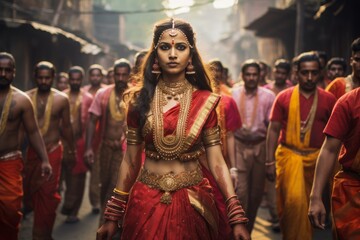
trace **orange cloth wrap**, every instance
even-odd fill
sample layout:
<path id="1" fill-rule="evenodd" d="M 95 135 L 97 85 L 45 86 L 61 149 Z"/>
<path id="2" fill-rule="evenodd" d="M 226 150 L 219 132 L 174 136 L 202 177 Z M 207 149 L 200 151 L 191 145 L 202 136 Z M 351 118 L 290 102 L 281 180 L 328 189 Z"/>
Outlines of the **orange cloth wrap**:
<path id="1" fill-rule="evenodd" d="M 22 178 L 21 174 L 23 167 L 23 162 L 21 157 L 13 160 L 0 161 L 0 240 L 14 240 L 18 239 L 18 234 L 19 230 L 20 222 L 22 218 L 21 207 L 21 203 L 23 194 L 22 185 Z"/>
<path id="2" fill-rule="evenodd" d="M 360 239 L 360 174 L 350 173 L 341 171 L 335 176 L 334 180 L 332 198 L 332 207 L 333 217 L 337 238 L 339 240 L 343 240 Z"/>

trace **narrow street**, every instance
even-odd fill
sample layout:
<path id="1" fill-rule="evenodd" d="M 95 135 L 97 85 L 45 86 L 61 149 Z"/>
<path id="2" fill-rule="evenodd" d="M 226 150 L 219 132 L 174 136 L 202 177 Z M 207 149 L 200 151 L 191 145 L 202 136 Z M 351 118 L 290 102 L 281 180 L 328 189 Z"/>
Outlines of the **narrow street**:
<path id="1" fill-rule="evenodd" d="M 88 191 L 86 190 L 81 209 L 79 215 L 80 221 L 76 223 L 70 224 L 65 223 L 65 216 L 60 213 L 61 204 L 58 209 L 58 213 L 53 233 L 53 238 L 56 240 L 96 240 L 96 231 L 98 227 L 99 215 L 92 214 L 88 196 Z M 252 240 L 281 240 L 281 233 L 273 233 L 270 227 L 270 223 L 265 219 L 269 218 L 267 208 L 259 208 L 257 220 L 252 235 Z M 32 218 L 32 213 L 23 220 L 20 233 L 20 240 L 31 240 Z M 324 231 L 315 231 L 314 236 L 314 240 L 320 240 L 331 239 L 331 230 L 328 229 Z M 87 190 L 88 185 L 86 187 Z"/>

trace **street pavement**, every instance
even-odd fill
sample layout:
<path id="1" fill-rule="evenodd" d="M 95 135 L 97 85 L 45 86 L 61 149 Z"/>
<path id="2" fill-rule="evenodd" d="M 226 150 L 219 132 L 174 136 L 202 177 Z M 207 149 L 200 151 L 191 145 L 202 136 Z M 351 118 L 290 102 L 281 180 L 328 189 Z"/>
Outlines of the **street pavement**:
<path id="1" fill-rule="evenodd" d="M 88 196 L 88 180 L 82 206 L 79 213 L 80 222 L 69 224 L 65 223 L 65 216 L 60 213 L 61 205 L 59 206 L 56 220 L 53 232 L 53 236 L 54 240 L 96 240 L 96 232 L 99 222 L 99 215 L 93 214 L 92 211 Z M 269 218 L 269 214 L 267 208 L 259 208 L 258 214 L 252 235 L 252 240 L 281 240 L 281 233 L 273 233 L 270 226 L 271 224 L 265 219 Z M 33 224 L 32 214 L 29 214 L 22 222 L 19 240 L 31 240 L 32 222 Z M 329 229 L 323 231 L 314 231 L 314 240 L 324 240 L 331 239 L 331 230 Z"/>

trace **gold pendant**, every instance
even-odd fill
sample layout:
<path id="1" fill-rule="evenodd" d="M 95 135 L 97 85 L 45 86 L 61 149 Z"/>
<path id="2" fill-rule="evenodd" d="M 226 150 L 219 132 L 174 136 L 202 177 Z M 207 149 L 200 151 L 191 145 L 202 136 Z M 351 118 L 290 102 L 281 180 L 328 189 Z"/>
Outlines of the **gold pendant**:
<path id="1" fill-rule="evenodd" d="M 170 192 L 163 192 L 165 193 L 161 196 L 160 201 L 160 202 L 168 205 L 171 204 L 172 200 L 172 198 Z"/>

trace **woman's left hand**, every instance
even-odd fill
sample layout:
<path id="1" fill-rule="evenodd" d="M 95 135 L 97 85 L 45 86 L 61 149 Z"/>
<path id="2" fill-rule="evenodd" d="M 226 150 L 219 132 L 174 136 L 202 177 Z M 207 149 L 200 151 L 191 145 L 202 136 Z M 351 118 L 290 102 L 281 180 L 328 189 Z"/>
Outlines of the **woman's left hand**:
<path id="1" fill-rule="evenodd" d="M 248 232 L 244 224 L 237 224 L 233 226 L 233 232 L 234 240 L 251 240 L 250 234 Z"/>

